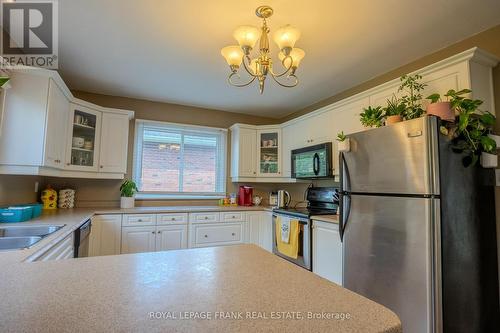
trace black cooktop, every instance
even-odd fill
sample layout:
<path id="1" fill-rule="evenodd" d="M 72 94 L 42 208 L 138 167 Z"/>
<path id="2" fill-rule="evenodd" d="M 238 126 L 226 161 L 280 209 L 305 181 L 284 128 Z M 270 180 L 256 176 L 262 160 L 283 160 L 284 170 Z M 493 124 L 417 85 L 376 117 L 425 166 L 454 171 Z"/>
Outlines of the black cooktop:
<path id="1" fill-rule="evenodd" d="M 272 212 L 310 219 L 309 218 L 314 215 L 334 215 L 337 213 L 338 205 L 338 189 L 330 187 L 312 187 L 307 190 L 307 197 L 308 205 L 307 207 L 291 208 L 276 208 Z"/>

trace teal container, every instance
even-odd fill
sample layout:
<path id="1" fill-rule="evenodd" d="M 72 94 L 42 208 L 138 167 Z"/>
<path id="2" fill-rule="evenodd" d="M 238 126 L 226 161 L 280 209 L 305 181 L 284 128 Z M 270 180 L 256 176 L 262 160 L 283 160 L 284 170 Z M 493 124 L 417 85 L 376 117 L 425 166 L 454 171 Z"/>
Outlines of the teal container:
<path id="1" fill-rule="evenodd" d="M 43 204 L 36 203 L 32 203 L 30 204 L 26 204 L 10 206 L 8 207 L 31 207 L 32 209 L 32 218 L 36 218 L 40 216 L 42 214 Z"/>
<path id="2" fill-rule="evenodd" d="M 5 223 L 9 223 L 24 222 L 29 220 L 32 219 L 33 213 L 33 207 L 25 206 L 24 206 L 13 209 L 6 208 L 0 209 L 0 222 Z"/>

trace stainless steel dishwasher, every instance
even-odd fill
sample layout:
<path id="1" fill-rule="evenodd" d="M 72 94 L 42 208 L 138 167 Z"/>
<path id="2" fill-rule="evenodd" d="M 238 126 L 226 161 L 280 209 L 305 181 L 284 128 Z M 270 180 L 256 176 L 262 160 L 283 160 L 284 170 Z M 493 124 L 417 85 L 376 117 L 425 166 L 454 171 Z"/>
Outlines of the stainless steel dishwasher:
<path id="1" fill-rule="evenodd" d="M 89 220 L 83 224 L 77 229 L 75 230 L 74 235 L 74 258 L 88 257 L 89 253 L 89 237 L 91 230 L 91 220 Z"/>

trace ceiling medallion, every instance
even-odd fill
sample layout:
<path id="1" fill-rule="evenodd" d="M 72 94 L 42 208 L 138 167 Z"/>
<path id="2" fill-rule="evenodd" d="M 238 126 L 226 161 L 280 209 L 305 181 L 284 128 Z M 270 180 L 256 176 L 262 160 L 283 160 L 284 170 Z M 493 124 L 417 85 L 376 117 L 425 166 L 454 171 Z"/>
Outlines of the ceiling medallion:
<path id="1" fill-rule="evenodd" d="M 264 21 L 260 29 L 253 26 L 240 26 L 234 31 L 233 36 L 238 42 L 240 46 L 230 46 L 224 47 L 221 51 L 222 56 L 226 59 L 231 71 L 228 78 L 228 82 L 232 85 L 238 87 L 244 87 L 249 85 L 257 79 L 259 83 L 259 89 L 261 94 L 263 93 L 266 79 L 269 74 L 277 84 L 283 87 L 293 88 L 299 83 L 295 73 L 305 53 L 302 49 L 293 47 L 300 36 L 300 31 L 289 25 L 282 27 L 275 32 L 273 38 L 280 50 L 278 57 L 283 67 L 281 74 L 274 71 L 273 64 L 270 54 L 269 39 L 268 35 L 270 31 L 267 25 L 267 20 L 273 13 L 273 9 L 268 6 L 261 6 L 256 9 L 256 15 Z M 237 82 L 241 79 L 238 71 L 242 63 L 245 70 L 250 76 L 249 82 Z M 252 59 L 250 54 L 259 39 L 259 53 L 257 57 Z"/>

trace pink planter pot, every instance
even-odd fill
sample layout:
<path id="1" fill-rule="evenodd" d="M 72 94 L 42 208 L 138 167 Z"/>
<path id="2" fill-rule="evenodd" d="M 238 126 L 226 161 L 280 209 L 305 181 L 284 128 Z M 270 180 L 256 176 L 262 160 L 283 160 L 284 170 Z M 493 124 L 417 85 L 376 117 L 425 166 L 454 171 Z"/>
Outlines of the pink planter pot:
<path id="1" fill-rule="evenodd" d="M 440 102 L 436 103 L 428 104 L 427 109 L 427 114 L 432 115 L 434 115 L 442 119 L 442 120 L 451 121 L 451 122 L 455 121 L 455 110 L 450 108 L 452 107 L 450 102 Z"/>
<path id="2" fill-rule="evenodd" d="M 386 125 L 389 125 L 397 123 L 402 122 L 402 119 L 403 120 L 401 115 L 395 115 L 391 116 L 388 116 L 386 119 Z"/>

